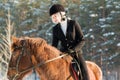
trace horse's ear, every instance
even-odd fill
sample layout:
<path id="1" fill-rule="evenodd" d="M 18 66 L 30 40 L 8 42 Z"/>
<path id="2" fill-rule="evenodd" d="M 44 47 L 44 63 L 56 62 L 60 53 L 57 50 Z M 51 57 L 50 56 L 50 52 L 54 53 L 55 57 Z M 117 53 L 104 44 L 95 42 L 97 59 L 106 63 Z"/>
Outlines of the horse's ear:
<path id="1" fill-rule="evenodd" d="M 41 41 L 41 46 L 43 46 L 47 43 L 46 42 L 44 39 L 41 39 L 40 43 Z"/>
<path id="2" fill-rule="evenodd" d="M 25 46 L 26 40 L 22 39 L 20 42 L 21 46 Z"/>
<path id="3" fill-rule="evenodd" d="M 13 36 L 11 36 L 12 43 L 13 42 L 15 42 L 19 39 L 17 37 Z"/>

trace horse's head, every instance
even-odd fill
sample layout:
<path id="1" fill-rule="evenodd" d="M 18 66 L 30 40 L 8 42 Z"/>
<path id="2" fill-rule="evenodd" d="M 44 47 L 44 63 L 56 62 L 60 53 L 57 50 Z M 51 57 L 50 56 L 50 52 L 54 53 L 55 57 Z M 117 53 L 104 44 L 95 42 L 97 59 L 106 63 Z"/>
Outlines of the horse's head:
<path id="1" fill-rule="evenodd" d="M 12 43 L 11 48 L 12 54 L 11 59 L 9 63 L 8 74 L 7 72 L 9 80 L 18 79 L 22 78 L 22 77 L 25 75 L 20 73 L 23 71 L 24 71 L 28 68 L 32 66 L 32 63 L 30 57 L 30 53 L 26 50 L 29 50 L 25 47 L 26 45 L 26 40 L 24 38 L 20 38 L 12 37 Z M 29 72 L 30 71 L 26 71 L 25 73 Z"/>
<path id="2" fill-rule="evenodd" d="M 9 80 L 22 80 L 22 79 L 25 75 L 26 74 L 29 72 L 31 72 L 33 68 L 32 67 L 37 65 L 39 65 L 37 64 L 42 65 L 42 69 L 41 70 L 42 70 L 47 67 L 49 67 L 47 65 L 43 65 L 43 63 L 46 64 L 46 62 L 49 62 L 47 61 L 55 58 L 60 56 L 59 55 L 62 53 L 59 50 L 47 44 L 47 43 L 44 39 L 40 38 L 28 38 L 30 37 L 19 38 L 13 37 L 12 40 L 13 44 L 12 42 L 11 48 L 12 54 L 10 62 L 9 61 L 8 76 Z M 59 62 L 55 61 L 55 64 Z M 39 68 L 41 68 L 40 65 Z M 36 70 L 39 71 L 40 71 L 40 70 Z"/>

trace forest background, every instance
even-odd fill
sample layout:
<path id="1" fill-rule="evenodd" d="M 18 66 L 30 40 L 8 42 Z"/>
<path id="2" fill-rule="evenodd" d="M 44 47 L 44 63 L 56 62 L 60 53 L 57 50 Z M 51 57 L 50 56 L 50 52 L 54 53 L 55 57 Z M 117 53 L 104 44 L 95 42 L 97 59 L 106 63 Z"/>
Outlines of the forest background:
<path id="1" fill-rule="evenodd" d="M 49 15 L 49 9 L 53 3 L 58 3 L 62 4 L 65 8 L 67 12 L 67 16 L 73 19 L 78 21 L 82 28 L 86 42 L 85 46 L 83 48 L 83 55 L 87 61 L 88 60 L 89 60 L 94 62 L 100 66 L 103 72 L 104 77 L 104 80 L 120 80 L 120 0 L 0 0 L 0 34 L 6 35 L 5 34 L 5 29 L 7 25 L 6 21 L 8 12 L 9 9 L 10 13 L 10 19 L 13 24 L 14 22 L 13 29 L 14 35 L 18 37 L 26 36 L 33 37 L 40 37 L 45 39 L 48 43 L 49 44 L 51 44 L 52 36 L 52 28 L 54 25 L 51 21 L 51 19 Z M 9 61 L 4 60 L 4 57 L 5 53 L 0 52 L 0 77 L 5 75 L 4 72 L 6 68 L 2 65 L 8 65 Z M 1 38 L 0 41 L 2 41 Z"/>

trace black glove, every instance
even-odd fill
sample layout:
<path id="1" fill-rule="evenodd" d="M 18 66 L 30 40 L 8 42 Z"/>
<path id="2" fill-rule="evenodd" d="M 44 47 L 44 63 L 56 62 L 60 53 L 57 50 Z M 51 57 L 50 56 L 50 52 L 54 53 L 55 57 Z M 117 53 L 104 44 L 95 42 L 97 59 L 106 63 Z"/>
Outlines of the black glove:
<path id="1" fill-rule="evenodd" d="M 71 55 L 75 55 L 76 53 L 76 51 L 72 49 L 70 49 L 66 52 Z"/>

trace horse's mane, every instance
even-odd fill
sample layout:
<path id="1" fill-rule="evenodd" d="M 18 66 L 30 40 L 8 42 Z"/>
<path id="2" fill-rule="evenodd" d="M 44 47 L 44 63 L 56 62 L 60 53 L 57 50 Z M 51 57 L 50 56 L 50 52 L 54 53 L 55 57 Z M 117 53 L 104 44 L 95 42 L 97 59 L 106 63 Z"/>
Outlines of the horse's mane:
<path id="1" fill-rule="evenodd" d="M 23 46 L 25 50 L 24 55 L 29 54 L 29 53 L 33 54 L 39 59 L 43 60 L 44 61 L 52 59 L 58 57 L 59 56 L 61 56 L 59 55 L 63 53 L 61 52 L 56 48 L 50 45 L 43 39 L 38 37 L 39 38 L 35 38 L 25 37 L 18 38 L 14 37 L 16 38 L 11 40 L 13 40 L 13 44 L 14 44 L 18 46 L 18 47 L 22 45 Z M 65 57 L 64 59 L 68 61 L 71 61 L 71 58 L 67 56 L 67 58 Z M 13 49 L 16 47 L 12 47 Z M 11 45 L 13 46 L 15 45 Z"/>
<path id="2" fill-rule="evenodd" d="M 48 44 L 44 39 L 40 38 L 35 38 L 26 37 L 19 39 L 25 41 L 25 45 L 28 49 L 29 47 L 30 52 L 36 53 L 40 53 L 41 51 L 42 54 L 47 56 L 48 54 L 50 58 L 51 57 L 56 57 L 60 55 L 61 53 L 58 49 Z M 39 56 L 39 54 L 36 55 Z"/>

